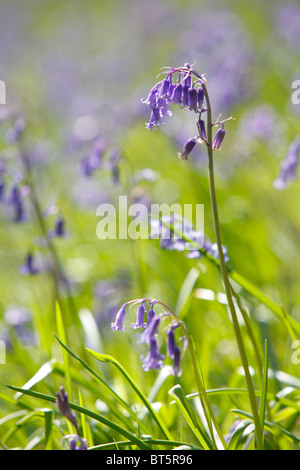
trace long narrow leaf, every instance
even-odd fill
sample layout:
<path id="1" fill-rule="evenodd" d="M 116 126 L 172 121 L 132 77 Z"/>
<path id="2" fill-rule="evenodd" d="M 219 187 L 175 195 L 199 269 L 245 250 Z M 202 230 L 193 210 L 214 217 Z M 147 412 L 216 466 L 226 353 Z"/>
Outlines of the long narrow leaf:
<path id="1" fill-rule="evenodd" d="M 185 395 L 180 385 L 178 384 L 173 387 L 173 388 L 169 390 L 169 394 L 175 401 L 184 418 L 204 449 L 209 450 L 213 450 L 213 446 L 205 431 L 200 427 L 197 421 L 196 416 L 191 407 L 189 403 L 186 399 Z"/>
<path id="2" fill-rule="evenodd" d="M 260 408 L 259 412 L 262 431 L 262 435 L 263 434 L 264 426 L 265 415 L 267 399 L 268 377 L 268 353 L 267 340 L 265 340 L 264 361 L 263 378 L 262 383 L 262 387 L 260 403 Z"/>
<path id="3" fill-rule="evenodd" d="M 133 444 L 137 445 L 140 449 L 145 450 L 151 450 L 151 447 L 147 443 L 140 439 L 135 435 L 99 414 L 92 411 L 86 408 L 71 402 L 69 402 L 70 408 L 91 418 L 103 424 L 108 427 L 117 432 L 129 440 Z M 8 385 L 7 387 L 17 392 L 20 392 L 33 397 L 44 400 L 48 402 L 55 403 L 56 399 L 55 397 L 30 390 L 25 390 L 19 387 Z"/>
<path id="4" fill-rule="evenodd" d="M 145 406 L 148 410 L 150 415 L 155 421 L 167 439 L 173 439 L 170 433 L 165 425 L 151 405 L 147 398 L 134 381 L 125 369 L 116 359 L 109 355 L 103 354 L 87 349 L 88 352 L 95 358 L 101 362 L 109 362 L 115 365 L 122 374 L 133 389 L 139 397 Z"/>

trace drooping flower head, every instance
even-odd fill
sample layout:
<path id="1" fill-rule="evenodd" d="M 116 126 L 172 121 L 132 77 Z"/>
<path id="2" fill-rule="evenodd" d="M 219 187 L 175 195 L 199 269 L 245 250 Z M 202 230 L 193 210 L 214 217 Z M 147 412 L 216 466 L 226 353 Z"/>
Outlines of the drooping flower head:
<path id="1" fill-rule="evenodd" d="M 162 368 L 165 356 L 159 352 L 158 339 L 162 316 L 170 320 L 170 314 L 165 311 L 159 314 L 155 313 L 155 308 L 156 304 L 166 305 L 157 300 L 143 299 L 136 299 L 138 300 L 129 301 L 124 304 L 117 313 L 115 322 L 111 324 L 113 330 L 125 331 L 125 326 L 122 325 L 126 314 L 126 310 L 130 304 L 134 305 L 138 303 L 139 304 L 136 315 L 136 322 L 131 324 L 132 329 L 137 329 L 139 328 L 143 330 L 139 336 L 139 344 L 146 344 L 149 348 L 148 353 L 142 357 L 143 362 L 142 366 L 145 371 Z M 181 372 L 179 366 L 181 355 L 181 348 L 176 344 L 174 330 L 180 326 L 180 322 L 173 321 L 167 330 L 166 334 L 168 355 L 173 361 L 173 368 L 171 374 L 180 376 Z"/>
<path id="2" fill-rule="evenodd" d="M 197 126 L 199 134 L 195 137 L 189 139 L 185 144 L 182 151 L 178 153 L 179 158 L 186 160 L 196 145 L 196 143 L 204 143 L 208 146 L 211 146 L 212 150 L 220 150 L 225 134 L 223 122 L 215 122 L 212 126 L 217 127 L 222 124 L 222 128 L 218 129 L 212 142 L 208 143 L 206 133 L 205 124 L 201 116 L 208 110 L 209 100 L 205 85 L 206 81 L 205 75 L 201 75 L 195 70 L 191 64 L 187 63 L 184 66 L 175 68 L 168 67 L 158 76 L 165 75 L 165 77 L 156 83 L 149 93 L 147 98 L 141 101 L 150 108 L 150 118 L 145 127 L 150 130 L 164 123 L 164 117 L 172 115 L 170 108 L 171 105 L 179 105 L 180 108 L 194 112 L 198 117 Z"/>
<path id="3" fill-rule="evenodd" d="M 168 68 L 162 73 L 166 77 L 159 81 L 150 91 L 147 98 L 141 101 L 151 109 L 150 119 L 146 126 L 147 129 L 151 129 L 156 126 L 162 125 L 164 116 L 171 116 L 170 105 L 176 104 L 185 109 L 199 113 L 203 110 L 204 95 L 202 85 L 205 80 L 204 76 L 201 77 L 192 67 L 188 62 L 183 67 L 173 68 Z"/>

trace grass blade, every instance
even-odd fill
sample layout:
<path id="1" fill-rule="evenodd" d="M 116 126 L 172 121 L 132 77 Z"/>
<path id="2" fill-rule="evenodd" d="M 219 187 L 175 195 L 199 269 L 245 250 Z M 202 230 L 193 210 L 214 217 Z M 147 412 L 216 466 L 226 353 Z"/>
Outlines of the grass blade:
<path id="1" fill-rule="evenodd" d="M 262 433 L 263 435 L 266 407 L 267 399 L 268 377 L 268 353 L 267 340 L 265 340 L 264 361 L 263 375 L 262 386 L 260 404 L 260 408 L 259 413 L 261 424 Z"/>
<path id="2" fill-rule="evenodd" d="M 214 448 L 204 430 L 202 430 L 197 421 L 196 416 L 191 407 L 185 396 L 184 392 L 179 384 L 176 384 L 173 388 L 169 390 L 169 394 L 175 401 L 184 418 L 204 449 L 209 450 L 213 450 Z"/>
<path id="3" fill-rule="evenodd" d="M 136 445 L 142 450 L 151 450 L 151 447 L 145 442 L 127 430 L 123 428 L 117 424 L 109 420 L 101 415 L 90 410 L 86 408 L 71 402 L 69 402 L 70 408 L 91 418 L 101 423 L 120 434 L 124 437 L 128 439 L 131 443 Z M 25 390 L 19 387 L 7 385 L 7 387 L 17 392 L 23 393 L 30 396 L 40 399 L 44 400 L 51 403 L 56 403 L 56 397 L 31 390 Z"/>
<path id="4" fill-rule="evenodd" d="M 145 406 L 148 410 L 150 415 L 157 424 L 166 438 L 168 439 L 172 439 L 172 437 L 165 425 L 151 405 L 147 398 L 124 368 L 116 359 L 109 355 L 103 354 L 87 349 L 88 352 L 95 358 L 101 362 L 109 362 L 115 365 L 125 378 L 139 397 Z"/>

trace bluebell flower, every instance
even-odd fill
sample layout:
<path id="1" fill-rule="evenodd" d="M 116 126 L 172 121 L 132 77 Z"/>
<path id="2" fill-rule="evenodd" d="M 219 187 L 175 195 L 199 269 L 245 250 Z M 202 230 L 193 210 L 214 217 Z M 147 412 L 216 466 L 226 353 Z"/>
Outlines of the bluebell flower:
<path id="1" fill-rule="evenodd" d="M 150 129 L 163 123 L 162 118 L 168 115 L 171 115 L 169 108 L 171 104 L 177 104 L 184 108 L 188 109 L 197 113 L 201 112 L 204 98 L 203 89 L 201 92 L 201 77 L 192 70 L 190 64 L 185 64 L 184 66 L 176 69 L 170 68 L 165 72 L 167 76 L 159 82 L 151 89 L 147 98 L 141 101 L 151 109 L 151 113 L 149 121 L 146 125 L 146 129 Z"/>
<path id="2" fill-rule="evenodd" d="M 83 158 L 80 165 L 81 173 L 85 176 L 89 177 L 93 175 L 94 173 L 99 167 L 101 163 L 103 152 L 104 152 L 106 147 L 106 143 L 104 140 L 100 139 L 93 145 L 93 147 L 90 153 L 83 157 Z"/>
<path id="3" fill-rule="evenodd" d="M 3 180 L 0 180 L 0 202 L 4 202 L 5 198 L 4 194 L 5 192 L 5 184 Z"/>
<path id="4" fill-rule="evenodd" d="M 148 311 L 146 323 L 147 325 L 148 326 L 154 317 L 155 315 L 155 311 L 153 305 L 151 305 Z"/>
<path id="5" fill-rule="evenodd" d="M 179 83 L 174 89 L 173 94 L 171 98 L 171 100 L 174 104 L 178 104 L 180 105 L 182 104 L 182 100 L 183 88 L 181 83 Z"/>
<path id="6" fill-rule="evenodd" d="M 226 131 L 222 128 L 219 128 L 216 133 L 212 143 L 212 149 L 215 150 L 219 150 L 221 149 L 221 145 L 224 139 Z"/>
<path id="7" fill-rule="evenodd" d="M 13 221 L 17 223 L 19 222 L 23 222 L 25 219 L 25 215 L 24 206 L 20 190 L 17 184 L 15 184 L 12 189 L 10 196 L 8 200 L 8 204 L 12 206 L 14 213 L 13 217 Z"/>
<path id="8" fill-rule="evenodd" d="M 143 364 L 142 366 L 145 371 L 148 371 L 154 369 L 158 369 L 162 367 L 163 365 L 164 356 L 163 355 L 159 353 L 159 349 L 157 339 L 151 336 L 150 341 L 150 347 L 149 351 L 147 355 L 144 359 Z"/>
<path id="9" fill-rule="evenodd" d="M 57 221 L 53 230 L 50 230 L 48 234 L 50 238 L 54 238 L 57 237 L 61 238 L 66 237 L 67 233 L 65 229 L 65 221 L 64 219 L 60 217 Z"/>
<path id="10" fill-rule="evenodd" d="M 206 132 L 205 123 L 202 119 L 199 119 L 197 123 L 198 131 L 199 131 L 199 135 L 201 139 L 206 140 L 207 138 Z"/>
<path id="11" fill-rule="evenodd" d="M 197 91 L 195 88 L 191 87 L 190 89 L 189 87 L 188 93 L 189 109 L 197 113 L 198 111 L 198 96 Z"/>
<path id="12" fill-rule="evenodd" d="M 180 365 L 181 354 L 181 350 L 179 346 L 175 346 L 174 351 L 173 360 L 173 364 L 172 375 L 180 376 L 182 372 L 179 367 Z"/>
<path id="13" fill-rule="evenodd" d="M 126 314 L 126 304 L 123 304 L 123 305 L 119 310 L 116 316 L 115 322 L 111 324 L 111 328 L 114 330 L 119 330 L 123 332 L 125 331 L 125 326 L 123 326 L 123 322 Z"/>
<path id="14" fill-rule="evenodd" d="M 160 111 L 158 107 L 154 107 L 151 111 L 150 119 L 146 126 L 147 129 L 151 129 L 155 126 L 158 126 L 163 123 L 162 122 Z"/>
<path id="15" fill-rule="evenodd" d="M 60 388 L 60 392 L 56 392 L 56 402 L 58 406 L 60 413 L 63 415 L 73 424 L 77 431 L 78 431 L 78 423 L 76 418 L 74 414 L 69 405 L 68 396 L 67 392 L 66 392 L 62 386 Z"/>
<path id="16" fill-rule="evenodd" d="M 197 140 L 196 138 L 192 138 L 194 139 L 189 139 L 185 144 L 182 152 L 178 153 L 179 158 L 185 160 L 187 160 L 189 155 L 195 147 Z"/>
<path id="17" fill-rule="evenodd" d="M 155 314 L 154 306 L 157 304 L 162 304 L 168 311 L 168 308 L 158 300 L 140 299 L 127 302 L 122 306 L 117 315 L 115 323 L 112 324 L 112 328 L 124 331 L 123 322 L 126 311 L 126 307 L 130 304 L 134 304 L 139 303 L 136 316 L 136 322 L 131 325 L 133 329 L 140 328 L 145 328 L 139 336 L 139 344 L 143 343 L 149 346 L 149 350 L 147 355 L 143 357 L 142 356 L 143 362 L 142 368 L 146 371 L 153 369 L 157 369 L 162 367 L 165 357 L 159 351 L 157 338 L 159 333 L 159 328 L 161 321 L 161 316 L 170 317 L 169 313 L 165 311 L 159 315 Z M 179 327 L 181 322 L 173 321 L 166 332 L 168 357 L 170 357 L 173 361 L 173 368 L 171 373 L 178 376 L 182 373 L 179 367 L 181 356 L 181 350 L 175 342 L 175 336 L 174 331 Z M 149 308 L 146 323 L 144 320 L 147 308 Z M 185 338 L 185 347 L 187 338 Z"/>
<path id="18" fill-rule="evenodd" d="M 20 273 L 24 275 L 34 275 L 39 273 L 40 271 L 40 269 L 36 266 L 34 262 L 34 258 L 32 253 L 29 253 L 26 258 L 26 260 L 24 264 L 20 267 Z"/>
<path id="19" fill-rule="evenodd" d="M 280 174 L 274 182 L 274 187 L 281 190 L 286 188 L 288 184 L 296 179 L 299 162 L 300 146 L 300 134 L 294 140 L 290 146 L 286 158 L 282 163 L 280 169 Z"/>
<path id="20" fill-rule="evenodd" d="M 145 313 L 145 309 L 144 302 L 142 302 L 139 306 L 137 310 L 137 312 L 136 323 L 132 323 L 131 326 L 133 329 L 140 328 L 145 328 L 147 324 L 148 323 L 144 322 Z"/>
<path id="21" fill-rule="evenodd" d="M 215 258 L 218 258 L 218 251 L 217 244 L 210 241 L 201 230 L 195 230 L 191 223 L 179 215 L 175 214 L 175 216 L 166 216 L 161 218 L 161 220 L 151 219 L 151 238 L 159 238 L 161 248 L 171 250 L 185 252 L 188 258 L 201 258 L 203 254 L 207 254 Z M 225 261 L 228 262 L 229 258 L 226 247 L 223 245 L 223 252 L 225 257 Z M 177 230 L 182 236 L 177 235 Z M 165 224 L 171 225 L 167 227 Z"/>
<path id="22" fill-rule="evenodd" d="M 14 143 L 19 141 L 23 132 L 25 129 L 26 125 L 25 120 L 21 118 L 17 118 L 13 124 L 13 126 L 9 129 L 7 133 L 6 138 L 10 143 Z"/>
<path id="23" fill-rule="evenodd" d="M 198 89 L 197 96 L 198 103 L 198 107 L 201 109 L 203 105 L 204 99 L 204 91 L 201 85 Z"/>
<path id="24" fill-rule="evenodd" d="M 158 328 L 160 324 L 160 318 L 159 316 L 155 314 L 145 329 L 140 336 L 140 343 L 144 343 L 149 345 L 152 338 L 156 336 L 158 332 Z"/>
<path id="25" fill-rule="evenodd" d="M 79 436 L 78 435 L 74 435 L 74 436 L 69 437 L 68 435 L 69 439 L 70 450 L 87 450 L 88 447 L 87 446 L 85 439 L 83 439 Z"/>

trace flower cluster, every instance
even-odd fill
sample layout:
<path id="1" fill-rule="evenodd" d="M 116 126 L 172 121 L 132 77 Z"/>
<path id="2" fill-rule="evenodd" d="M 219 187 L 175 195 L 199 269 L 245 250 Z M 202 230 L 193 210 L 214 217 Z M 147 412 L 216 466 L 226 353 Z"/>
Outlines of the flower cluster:
<path id="1" fill-rule="evenodd" d="M 224 122 L 216 121 L 213 126 L 222 126 L 217 131 L 211 144 L 207 140 L 204 120 L 201 119 L 202 114 L 208 110 L 204 105 L 206 96 L 205 87 L 206 79 L 204 75 L 200 75 L 194 70 L 190 64 L 186 63 L 183 67 L 175 68 L 169 68 L 161 74 L 167 75 L 153 86 L 146 99 L 142 99 L 142 102 L 150 108 L 151 112 L 149 121 L 145 127 L 150 130 L 157 126 L 161 125 L 166 116 L 171 116 L 170 105 L 173 104 L 178 105 L 182 108 L 197 113 L 199 116 L 197 124 L 199 135 L 192 138 L 187 141 L 182 151 L 178 153 L 180 159 L 187 160 L 189 155 L 192 151 L 197 143 L 206 143 L 207 146 L 211 145 L 213 150 L 220 150 L 223 141 L 225 136 Z"/>
<path id="2" fill-rule="evenodd" d="M 142 331 L 139 337 L 139 343 L 144 343 L 150 348 L 146 356 L 142 356 L 143 364 L 142 366 L 145 371 L 162 368 L 165 357 L 159 350 L 159 346 L 157 338 L 162 317 L 170 318 L 170 314 L 165 311 L 158 314 L 155 310 L 155 306 L 160 304 L 164 306 L 160 301 L 148 299 L 138 299 L 138 300 L 126 302 L 120 309 L 117 314 L 115 320 L 111 325 L 112 329 L 124 332 L 126 327 L 123 324 L 126 314 L 127 309 L 129 305 L 139 303 L 136 316 L 136 322 L 131 324 L 131 329 L 141 329 Z M 180 322 L 176 320 L 172 320 L 166 331 L 167 345 L 167 354 L 173 361 L 172 375 L 180 376 L 181 372 L 179 367 L 182 353 L 181 349 L 175 341 L 175 330 L 180 326 Z"/>
<path id="3" fill-rule="evenodd" d="M 151 129 L 155 126 L 162 124 L 165 116 L 171 116 L 171 112 L 169 108 L 171 104 L 178 104 L 181 108 L 188 109 L 197 113 L 204 111 L 203 105 L 204 99 L 204 91 L 202 85 L 204 78 L 198 75 L 192 68 L 190 64 L 186 64 L 182 67 L 176 68 L 170 68 L 162 74 L 166 74 L 166 77 L 155 84 L 155 86 L 151 89 L 147 98 L 141 101 L 151 109 L 150 119 L 146 126 L 147 129 Z M 195 80 L 192 79 L 195 75 Z"/>
<path id="4" fill-rule="evenodd" d="M 187 252 L 187 258 L 199 259 L 206 254 L 217 259 L 219 257 L 217 244 L 211 242 L 209 238 L 200 230 L 195 230 L 193 226 L 189 221 L 178 214 L 163 216 L 160 220 L 156 219 L 151 219 L 151 238 L 159 238 L 161 248 L 173 251 Z M 227 253 L 227 248 L 223 245 L 223 253 L 225 257 L 225 261 L 229 262 L 229 257 Z"/>

